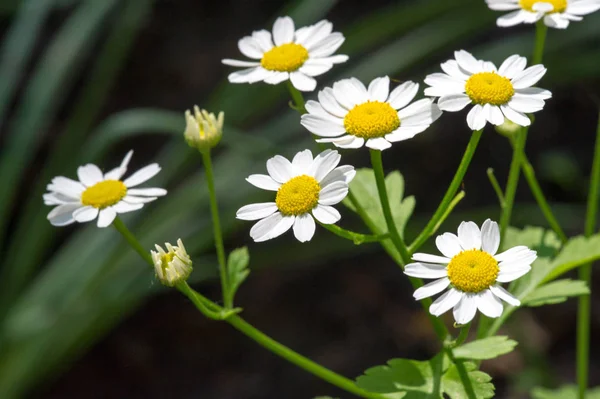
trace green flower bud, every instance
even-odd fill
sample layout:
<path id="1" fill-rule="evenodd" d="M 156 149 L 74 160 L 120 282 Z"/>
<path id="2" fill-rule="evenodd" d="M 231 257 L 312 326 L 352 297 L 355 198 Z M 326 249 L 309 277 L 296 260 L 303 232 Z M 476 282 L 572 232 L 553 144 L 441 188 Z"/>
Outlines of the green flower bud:
<path id="1" fill-rule="evenodd" d="M 177 246 L 173 246 L 169 243 L 165 243 L 167 249 L 166 253 L 160 245 L 155 245 L 157 252 L 151 250 L 151 256 L 154 263 L 156 275 L 157 279 L 164 285 L 172 287 L 181 282 L 186 281 L 192 270 L 192 261 L 187 253 L 182 241 L 178 238 Z"/>
<path id="2" fill-rule="evenodd" d="M 184 132 L 184 137 L 189 146 L 193 148 L 197 148 L 200 152 L 205 152 L 216 146 L 220 141 L 222 136 L 224 119 L 224 114 L 221 110 L 216 118 L 213 113 L 208 113 L 205 109 L 200 110 L 198 106 L 194 106 L 194 116 L 188 109 L 185 113 L 186 123 L 186 128 Z"/>

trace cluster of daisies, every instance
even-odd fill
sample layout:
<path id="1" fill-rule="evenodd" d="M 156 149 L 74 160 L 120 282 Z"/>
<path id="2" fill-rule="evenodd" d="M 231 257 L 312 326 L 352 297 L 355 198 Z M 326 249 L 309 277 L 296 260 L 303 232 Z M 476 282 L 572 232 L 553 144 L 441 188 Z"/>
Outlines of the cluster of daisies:
<path id="1" fill-rule="evenodd" d="M 457 112 L 469 107 L 466 119 L 468 127 L 474 131 L 483 129 L 487 123 L 498 126 L 508 121 L 520 126 L 531 124 L 528 114 L 542 110 L 551 93 L 534 85 L 547 73 L 543 65 L 527 66 L 527 59 L 518 55 L 509 56 L 498 68 L 493 62 L 478 59 L 465 50 L 454 52 L 454 58 L 441 64 L 441 72 L 428 75 L 425 80 L 424 98 L 414 101 L 419 92 L 419 84 L 408 80 L 394 87 L 387 76 L 377 77 L 366 85 L 354 77 L 342 79 L 318 91 L 316 99 L 307 101 L 300 123 L 321 142 L 345 149 L 367 148 L 380 151 L 391 147 L 393 143 L 410 139 L 423 132 L 445 112 Z M 437 316 L 453 308 L 456 321 L 462 325 L 473 319 L 477 310 L 490 317 L 499 317 L 503 309 L 501 300 L 518 307 L 519 301 L 499 285 L 517 279 L 529 271 L 537 253 L 520 245 L 497 255 L 500 239 L 497 223 L 487 220 L 480 229 L 474 222 L 462 222 L 457 235 L 445 233 L 437 237 L 436 244 L 443 256 L 416 253 L 404 271 L 408 276 L 435 280 L 415 291 L 414 296 L 418 300 L 446 291 L 431 305 L 430 312 Z M 317 224 L 335 224 L 342 218 L 335 206 L 347 196 L 355 171 L 351 165 L 339 165 L 342 156 L 336 151 L 327 149 L 314 157 L 310 149 L 296 153 L 291 161 L 279 154 L 266 162 L 267 174 L 251 174 L 246 180 L 257 188 L 273 192 L 273 201 L 247 205 L 239 209 L 236 215 L 239 219 L 257 221 L 250 230 L 250 235 L 256 243 L 273 239 L 292 229 L 297 241 L 306 242 L 313 238 Z M 238 49 L 248 60 L 223 59 L 222 64 L 244 68 L 229 74 L 230 83 L 257 83 L 277 84 L 287 81 L 298 91 L 309 92 L 317 88 L 315 77 L 348 60 L 348 56 L 336 53 L 346 39 L 327 20 L 297 29 L 291 17 L 281 17 L 275 21 L 272 31 L 258 30 L 238 41 Z M 160 171 L 158 164 L 150 164 L 123 180 L 132 154 L 131 150 L 118 167 L 105 173 L 95 164 L 80 166 L 77 171 L 78 180 L 60 176 L 53 179 L 44 198 L 45 205 L 55 206 L 47 216 L 52 225 L 61 226 L 97 220 L 98 227 L 108 227 L 119 214 L 137 210 L 167 193 L 163 188 L 137 188 Z M 548 27 L 566 28 L 571 21 L 580 21 L 583 15 L 600 10 L 600 0 L 485 0 L 491 9 L 511 12 L 498 18 L 497 25 L 503 27 L 543 20 Z M 194 117 L 187 112 L 186 140 L 202 150 L 217 143 L 224 119 L 197 109 Z M 180 240 L 177 247 L 167 245 L 166 252 L 159 247 L 152 254 L 159 274 L 171 281 L 189 273 L 190 260 Z"/>

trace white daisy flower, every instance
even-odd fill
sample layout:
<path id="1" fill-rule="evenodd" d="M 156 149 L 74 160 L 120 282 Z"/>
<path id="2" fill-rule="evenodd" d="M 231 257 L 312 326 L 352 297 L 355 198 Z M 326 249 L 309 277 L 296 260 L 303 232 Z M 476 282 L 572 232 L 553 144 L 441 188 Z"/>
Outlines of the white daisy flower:
<path id="1" fill-rule="evenodd" d="M 503 125 L 505 118 L 521 126 L 529 126 L 531 122 L 526 114 L 540 111 L 545 105 L 545 100 L 553 96 L 550 91 L 530 86 L 538 82 L 545 74 L 547 70 L 543 65 L 535 65 L 526 69 L 527 59 L 518 55 L 513 55 L 507 58 L 498 69 L 492 62 L 475 59 L 468 51 L 460 50 L 455 53 L 455 59 L 449 60 L 440 65 L 444 73 L 436 73 L 428 75 L 424 82 L 432 87 L 425 88 L 425 95 L 439 97 L 437 104 L 442 111 L 454 112 L 462 110 L 468 105 L 473 105 L 467 116 L 467 123 L 471 130 L 482 130 L 487 121 L 496 126 Z"/>
<path id="2" fill-rule="evenodd" d="M 521 277 L 531 270 L 531 264 L 537 257 L 536 252 L 524 246 L 517 246 L 498 254 L 500 235 L 497 223 L 487 219 L 480 230 L 474 222 L 462 222 L 458 229 L 458 236 L 451 233 L 444 233 L 436 238 L 436 246 L 444 256 L 415 253 L 412 258 L 419 263 L 407 264 L 404 273 L 412 277 L 436 280 L 416 290 L 414 294 L 415 299 L 420 300 L 437 294 L 450 287 L 448 291 L 438 298 L 430 307 L 430 313 L 438 317 L 453 307 L 454 318 L 458 324 L 466 324 L 474 318 L 477 309 L 486 316 L 497 319 L 503 312 L 502 300 L 514 306 L 520 306 L 520 301 L 502 287 L 499 283 L 511 282 Z"/>
<path id="3" fill-rule="evenodd" d="M 320 75 L 330 70 L 334 64 L 342 63 L 348 60 L 348 55 L 332 55 L 341 46 L 345 39 L 341 33 L 332 31 L 332 23 L 326 20 L 322 20 L 316 24 L 295 30 L 294 21 L 288 16 L 278 18 L 274 23 L 272 36 L 267 30 L 254 31 L 251 36 L 244 37 L 237 43 L 241 53 L 254 61 L 244 61 L 229 59 L 222 60 L 223 64 L 247 68 L 230 74 L 228 78 L 231 83 L 253 83 L 261 81 L 271 84 L 277 84 L 289 79 L 295 88 L 301 91 L 313 91 L 316 86 L 316 80 L 312 77 Z"/>
<path id="4" fill-rule="evenodd" d="M 77 222 L 88 222 L 98 218 L 97 227 L 106 227 L 110 225 L 118 214 L 134 211 L 142 208 L 147 203 L 156 200 L 158 196 L 166 196 L 167 190 L 160 188 L 133 188 L 155 176 L 162 169 L 155 162 L 139 170 L 126 179 L 120 180 L 126 171 L 133 152 L 129 151 L 119 167 L 103 174 L 99 167 L 93 164 L 89 164 L 79 167 L 77 171 L 79 181 L 61 176 L 55 177 L 47 187 L 48 193 L 43 195 L 45 205 L 57 206 L 46 216 L 53 226 L 64 226 Z"/>
<path id="5" fill-rule="evenodd" d="M 582 15 L 587 15 L 600 9 L 600 0 L 485 0 L 490 9 L 500 11 L 513 11 L 497 19 L 497 25 L 501 27 L 509 27 L 524 23 L 529 24 L 534 23 L 543 18 L 546 26 L 554 28 L 563 29 L 567 28 L 571 21 L 582 21 Z"/>
<path id="6" fill-rule="evenodd" d="M 310 150 L 305 150 L 296 154 L 292 161 L 278 155 L 268 160 L 266 164 L 269 175 L 255 174 L 249 176 L 246 180 L 256 187 L 277 192 L 274 202 L 250 204 L 239 209 L 236 215 L 239 220 L 260 220 L 250 229 L 250 236 L 257 242 L 265 241 L 279 236 L 293 227 L 295 237 L 301 242 L 310 241 L 315 231 L 315 219 L 323 224 L 333 224 L 340 220 L 341 214 L 332 206 L 342 201 L 348 193 L 348 184 L 354 177 L 356 172 L 352 166 L 346 165 L 337 167 L 341 157 L 337 151 L 325 150 L 314 158 Z"/>
<path id="7" fill-rule="evenodd" d="M 360 148 L 364 145 L 372 149 L 383 150 L 391 147 L 391 143 L 408 139 L 426 130 L 442 113 L 432 99 L 423 99 L 408 105 L 418 92 L 419 84 L 410 81 L 404 82 L 389 93 L 390 79 L 385 76 L 372 80 L 367 88 L 356 78 L 344 79 L 334 83 L 333 87 L 327 87 L 318 93 L 318 102 L 310 100 L 306 104 L 307 114 L 302 115 L 301 124 L 314 134 L 325 138 L 316 141 L 322 143 L 332 143 L 339 148 Z"/>

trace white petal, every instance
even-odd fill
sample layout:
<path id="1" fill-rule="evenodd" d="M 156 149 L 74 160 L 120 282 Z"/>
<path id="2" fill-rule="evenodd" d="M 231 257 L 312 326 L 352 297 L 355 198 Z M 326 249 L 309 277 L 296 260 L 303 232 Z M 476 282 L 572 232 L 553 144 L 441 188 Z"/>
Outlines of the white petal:
<path id="1" fill-rule="evenodd" d="M 484 128 L 486 123 L 486 116 L 483 111 L 483 107 L 479 104 L 475 104 L 469 112 L 467 116 L 467 122 L 470 129 L 474 131 L 480 130 Z"/>
<path id="2" fill-rule="evenodd" d="M 520 301 L 510 293 L 501 286 L 500 285 L 496 285 L 489 288 L 492 293 L 509 304 L 513 306 L 520 306 Z"/>
<path id="3" fill-rule="evenodd" d="M 252 67 L 259 66 L 261 62 L 253 61 L 244 61 L 232 59 L 223 59 L 222 62 L 225 65 L 240 67 Z"/>
<path id="4" fill-rule="evenodd" d="M 337 151 L 333 150 L 325 150 L 316 156 L 311 165 L 308 174 L 313 177 L 319 182 L 321 182 L 339 163 L 341 159 L 341 155 Z"/>
<path id="5" fill-rule="evenodd" d="M 157 197 L 140 196 L 140 197 L 127 194 L 122 200 L 128 203 L 133 204 L 142 204 L 151 202 L 157 199 Z"/>
<path id="6" fill-rule="evenodd" d="M 120 201 L 120 202 L 116 204 L 111 207 L 115 212 L 120 214 L 138 210 L 142 208 L 145 205 L 142 203 L 134 203 L 136 204 L 125 202 L 127 201 Z"/>
<path id="7" fill-rule="evenodd" d="M 299 90 L 304 92 L 313 91 L 316 87 L 316 80 L 311 77 L 306 75 L 299 71 L 295 71 L 290 73 L 290 79 L 294 87 Z"/>
<path id="8" fill-rule="evenodd" d="M 137 189 L 133 188 L 134 189 L 129 189 L 127 190 L 127 194 L 145 196 L 149 196 L 153 197 L 158 196 L 163 196 L 167 194 L 167 190 L 160 188 L 141 188 Z"/>
<path id="9" fill-rule="evenodd" d="M 506 118 L 515 123 L 521 126 L 528 126 L 531 124 L 531 120 L 524 114 L 513 109 L 507 105 L 501 105 L 500 108 Z"/>
<path id="10" fill-rule="evenodd" d="M 305 104 L 305 107 L 308 113 L 322 118 L 330 121 L 339 125 L 343 123 L 343 122 L 340 118 L 333 115 L 326 111 L 320 103 L 312 100 L 308 100 Z"/>
<path id="11" fill-rule="evenodd" d="M 443 111 L 455 112 L 464 109 L 467 105 L 471 103 L 471 99 L 465 94 L 461 93 L 453 94 L 445 95 L 440 97 L 437 103 L 440 109 Z"/>
<path id="12" fill-rule="evenodd" d="M 258 42 L 253 38 L 247 35 L 238 41 L 238 47 L 241 53 L 249 58 L 256 59 L 261 59 L 264 52 L 261 48 Z"/>
<path id="13" fill-rule="evenodd" d="M 445 74 L 441 73 L 434 73 L 427 76 L 424 81 L 427 84 L 431 87 L 425 89 L 424 95 L 429 96 L 440 96 L 452 94 L 463 93 L 465 92 L 465 81 L 463 81 Z"/>
<path id="14" fill-rule="evenodd" d="M 321 223 L 326 224 L 333 224 L 341 219 L 341 215 L 336 209 L 331 206 L 323 205 L 318 204 L 312 211 L 313 216 Z"/>
<path id="15" fill-rule="evenodd" d="M 416 300 L 420 300 L 425 298 L 430 297 L 439 293 L 448 287 L 451 281 L 446 277 L 443 278 L 439 279 L 425 285 L 419 288 L 414 292 L 413 296 Z"/>
<path id="16" fill-rule="evenodd" d="M 553 14 L 548 14 L 544 16 L 544 23 L 549 27 L 557 29 L 565 29 L 569 26 L 570 22 L 569 19 L 563 17 L 561 14 L 557 13 L 551 13 Z"/>
<path id="17" fill-rule="evenodd" d="M 514 110 L 523 113 L 531 113 L 540 111 L 544 107 L 545 103 L 544 100 L 539 99 L 515 93 L 507 105 Z"/>
<path id="18" fill-rule="evenodd" d="M 325 57 L 321 57 L 313 58 L 315 62 L 319 62 L 337 64 L 345 62 L 350 58 L 346 55 L 339 54 Z"/>
<path id="19" fill-rule="evenodd" d="M 111 207 L 107 207 L 109 208 L 102 209 L 99 213 L 98 218 L 97 225 L 99 228 L 103 228 L 109 226 L 113 222 L 117 215 L 116 211 Z"/>
<path id="20" fill-rule="evenodd" d="M 269 31 L 262 29 L 264 30 L 254 31 L 252 34 L 252 36 L 256 41 L 259 45 L 261 50 L 264 52 L 271 50 L 274 46 L 272 39 L 271 33 Z"/>
<path id="21" fill-rule="evenodd" d="M 316 227 L 315 222 L 312 216 L 308 213 L 304 214 L 296 217 L 293 227 L 293 231 L 295 236 L 298 241 L 302 242 L 306 242 L 311 240 L 314 235 Z"/>
<path id="22" fill-rule="evenodd" d="M 406 81 L 397 87 L 389 94 L 388 103 L 395 109 L 400 109 L 406 106 L 413 100 L 417 93 L 419 88 L 419 84 L 411 81 Z"/>
<path id="23" fill-rule="evenodd" d="M 447 273 L 446 266 L 437 264 L 423 263 L 417 262 L 419 263 L 410 263 L 406 265 L 404 272 L 407 275 L 412 277 L 432 279 L 437 279 L 447 277 Z"/>
<path id="24" fill-rule="evenodd" d="M 333 92 L 336 99 L 338 103 L 347 109 L 352 109 L 355 105 L 364 103 L 368 101 L 368 94 L 366 90 L 367 89 L 363 90 L 350 79 L 344 79 L 334 83 L 333 88 Z"/>
<path id="25" fill-rule="evenodd" d="M 308 130 L 312 133 L 322 137 L 335 137 L 341 135 L 345 133 L 345 129 L 342 122 L 335 122 L 330 119 L 326 119 L 320 116 L 309 114 L 304 114 L 301 118 L 301 124 Z"/>
<path id="26" fill-rule="evenodd" d="M 515 95 L 519 94 L 520 95 L 524 95 L 538 99 L 544 100 L 549 99 L 552 97 L 552 93 L 548 90 L 543 89 L 535 87 L 530 87 L 528 88 L 527 88 L 515 90 Z"/>
<path id="27" fill-rule="evenodd" d="M 331 34 L 324 39 L 309 48 L 309 53 L 310 57 L 315 58 L 326 57 L 332 55 L 342 45 L 345 40 L 344 36 L 340 32 L 336 32 Z"/>
<path id="28" fill-rule="evenodd" d="M 276 46 L 279 46 L 283 44 L 292 42 L 294 38 L 295 28 L 293 20 L 290 17 L 286 16 L 285 17 L 281 17 L 276 20 L 273 27 L 273 39 Z"/>
<path id="29" fill-rule="evenodd" d="M 473 73 L 477 73 L 482 71 L 482 65 L 480 61 L 476 59 L 473 55 L 468 52 L 464 50 L 458 50 L 460 51 L 455 51 L 454 55 L 456 60 L 461 68 L 468 72 Z"/>
<path id="30" fill-rule="evenodd" d="M 306 150 L 298 152 L 294 157 L 292 161 L 293 166 L 296 174 L 302 174 L 308 172 L 313 162 L 313 158 L 311 150 L 306 149 Z"/>
<path id="31" fill-rule="evenodd" d="M 527 59 L 518 55 L 512 55 L 505 60 L 501 65 L 498 71 L 498 74 L 507 78 L 510 79 L 514 78 L 517 75 L 523 72 L 525 68 L 527 63 Z"/>
<path id="32" fill-rule="evenodd" d="M 332 23 L 326 20 L 322 20 L 315 24 L 307 27 L 301 28 L 296 31 L 296 43 L 302 44 L 308 49 L 312 48 L 313 46 L 329 36 L 332 32 L 333 27 Z"/>
<path id="33" fill-rule="evenodd" d="M 368 89 L 369 96 L 371 101 L 375 101 L 384 102 L 388 99 L 390 80 L 388 76 L 383 77 L 377 78 L 370 82 Z"/>
<path id="34" fill-rule="evenodd" d="M 347 196 L 348 192 L 348 185 L 344 182 L 339 181 L 330 184 L 324 188 L 320 191 L 318 203 L 322 205 L 334 205 L 340 202 Z"/>
<path id="35" fill-rule="evenodd" d="M 55 226 L 65 226 L 74 223 L 73 212 L 81 207 L 81 204 L 77 203 L 70 203 L 57 206 L 50 211 L 47 217 L 51 224 Z"/>
<path id="36" fill-rule="evenodd" d="M 416 253 L 412 255 L 412 260 L 414 260 L 418 262 L 433 263 L 444 265 L 448 264 L 451 260 L 449 257 L 445 257 L 434 255 L 422 253 Z"/>
<path id="37" fill-rule="evenodd" d="M 487 289 L 475 295 L 477 307 L 481 313 L 488 317 L 492 318 L 496 318 L 501 315 L 503 310 L 503 306 L 500 300 L 488 289 Z"/>
<path id="38" fill-rule="evenodd" d="M 325 73 L 330 70 L 333 66 L 333 64 L 328 62 L 318 63 L 313 60 L 309 59 L 300 67 L 298 71 L 310 77 L 318 76 Z"/>
<path id="39" fill-rule="evenodd" d="M 499 262 L 515 262 L 529 257 L 531 253 L 535 254 L 535 251 L 530 250 L 527 246 L 515 246 L 501 253 L 494 256 L 495 259 Z"/>
<path id="40" fill-rule="evenodd" d="M 438 249 L 444 256 L 448 258 L 452 258 L 463 250 L 460 241 L 457 236 L 451 233 L 445 233 L 436 237 L 436 245 Z"/>
<path id="41" fill-rule="evenodd" d="M 293 167 L 290 161 L 282 156 L 276 155 L 268 160 L 266 164 L 267 170 L 269 174 L 273 180 L 279 183 L 284 183 L 291 179 L 294 175 Z"/>
<path id="42" fill-rule="evenodd" d="M 246 205 L 239 209 L 236 213 L 236 218 L 243 220 L 256 220 L 264 218 L 272 214 L 277 211 L 277 205 L 273 202 L 268 202 L 266 203 L 258 203 Z"/>
<path id="43" fill-rule="evenodd" d="M 383 137 L 380 137 L 376 138 L 368 139 L 365 144 L 366 147 L 377 150 L 382 151 L 391 147 L 391 143 L 384 138 Z"/>
<path id="44" fill-rule="evenodd" d="M 554 10 L 554 6 L 552 3 L 541 1 L 539 1 L 532 5 L 532 10 L 537 12 L 546 13 L 552 12 Z"/>
<path id="45" fill-rule="evenodd" d="M 496 281 L 502 283 L 510 282 L 515 280 L 521 277 L 526 274 L 531 270 L 531 266 L 527 265 L 523 265 L 519 267 L 514 267 L 509 269 L 507 268 L 500 268 Z"/>
<path id="46" fill-rule="evenodd" d="M 498 106 L 489 104 L 485 104 L 483 111 L 486 117 L 486 120 L 492 124 L 497 126 L 501 125 L 505 122 L 505 118 L 501 110 Z"/>
<path id="47" fill-rule="evenodd" d="M 78 168 L 77 172 L 79 180 L 85 185 L 89 187 L 94 185 L 99 182 L 103 180 L 103 174 L 101 170 L 96 165 L 92 164 L 87 164 Z"/>
<path id="48" fill-rule="evenodd" d="M 79 182 L 62 176 L 59 176 L 52 179 L 51 183 L 47 185 L 47 190 L 52 192 L 56 192 L 64 195 L 70 198 L 79 200 L 82 193 L 86 188 L 83 184 Z"/>
<path id="49" fill-rule="evenodd" d="M 127 170 L 128 165 L 133 154 L 133 150 L 130 150 L 125 156 L 121 163 L 119 167 L 113 169 L 105 174 L 104 177 L 105 180 L 120 180 Z"/>
<path id="50" fill-rule="evenodd" d="M 464 293 L 459 301 L 454 308 L 453 312 L 456 323 L 464 325 L 470 322 L 475 316 L 477 308 L 477 304 L 475 294 L 470 294 Z"/>
<path id="51" fill-rule="evenodd" d="M 342 181 L 348 184 L 353 179 L 356 174 L 356 171 L 353 166 L 347 165 L 343 165 L 336 168 L 332 171 L 319 182 L 321 187 L 325 187 L 330 184 L 336 181 Z"/>
<path id="52" fill-rule="evenodd" d="M 518 9 L 520 9 L 518 2 L 502 0 L 486 0 L 486 2 L 489 8 L 493 10 L 500 11 L 508 11 Z"/>
<path id="53" fill-rule="evenodd" d="M 579 2 L 574 1 L 568 2 L 568 5 L 566 11 L 567 14 L 586 15 L 594 12 L 600 10 L 600 2 L 597 0 L 589 0 L 587 1 L 577 1 Z"/>
<path id="54" fill-rule="evenodd" d="M 481 249 L 482 242 L 481 241 L 481 232 L 477 225 L 473 222 L 462 222 L 458 228 L 458 237 L 464 250 L 477 249 L 477 250 Z"/>
<path id="55" fill-rule="evenodd" d="M 409 139 L 426 130 L 429 126 L 427 123 L 422 125 L 412 126 L 401 126 L 395 130 L 391 133 L 384 136 L 387 141 L 393 142 L 397 142 Z"/>
<path id="56" fill-rule="evenodd" d="M 407 127 L 412 126 L 429 125 L 439 118 L 442 114 L 438 106 L 432 102 L 432 99 L 423 99 L 417 101 L 405 108 L 399 111 L 398 115 L 401 121 L 401 126 Z"/>
<path id="57" fill-rule="evenodd" d="M 442 70 L 448 75 L 453 78 L 462 81 L 468 80 L 471 74 L 465 70 L 460 67 L 457 61 L 452 59 L 445 62 L 440 65 Z"/>
<path id="58" fill-rule="evenodd" d="M 512 84 L 515 89 L 521 89 L 526 88 L 532 86 L 538 82 L 545 74 L 547 70 L 543 65 L 535 65 L 526 69 L 522 72 L 518 74 L 511 80 Z"/>
<path id="59" fill-rule="evenodd" d="M 332 88 L 327 87 L 318 93 L 318 97 L 319 101 L 325 110 L 329 113 L 339 118 L 344 118 L 349 110 L 344 109 L 337 101 L 334 95 Z"/>
<path id="60" fill-rule="evenodd" d="M 97 208 L 90 206 L 86 206 L 78 209 L 73 212 L 73 217 L 77 222 L 81 223 L 88 222 L 94 219 L 98 216 L 99 211 L 98 208 Z"/>
<path id="61" fill-rule="evenodd" d="M 161 168 L 157 163 L 153 163 L 139 170 L 132 175 L 128 178 L 123 181 L 123 182 L 128 188 L 133 187 L 140 184 L 145 182 L 153 177 L 160 172 Z"/>
<path id="62" fill-rule="evenodd" d="M 272 71 L 272 74 L 264 79 L 264 82 L 269 84 L 276 85 L 280 83 L 289 79 L 291 75 L 287 72 L 280 72 Z"/>
<path id="63" fill-rule="evenodd" d="M 481 232 L 482 250 L 488 253 L 493 256 L 495 255 L 499 247 L 500 239 L 500 234 L 498 226 L 499 225 L 495 222 L 488 219 L 482 224 Z"/>
<path id="64" fill-rule="evenodd" d="M 526 11 L 522 10 L 517 10 L 510 13 L 506 14 L 502 16 L 497 19 L 497 25 L 500 27 L 511 27 L 522 23 L 527 20 L 527 14 L 537 15 L 537 13 L 530 13 Z"/>
<path id="65" fill-rule="evenodd" d="M 267 78 L 275 73 L 274 71 L 269 71 L 259 66 L 260 67 L 254 67 L 234 72 L 228 75 L 229 82 L 234 83 L 253 83 L 261 81 Z"/>
<path id="66" fill-rule="evenodd" d="M 260 242 L 275 238 L 289 230 L 295 222 L 295 216 L 284 216 L 278 212 L 258 222 L 251 228 L 250 233 L 255 242 Z"/>
<path id="67" fill-rule="evenodd" d="M 429 309 L 430 313 L 435 316 L 439 316 L 446 312 L 450 309 L 457 305 L 457 304 L 465 294 L 453 288 L 452 288 L 435 300 L 432 304 Z"/>
<path id="68" fill-rule="evenodd" d="M 43 194 L 43 198 L 45 206 L 46 205 L 60 205 L 70 203 L 80 204 L 80 201 L 71 198 L 59 193 L 53 192 L 55 193 L 47 193 Z"/>
<path id="69" fill-rule="evenodd" d="M 339 138 L 329 139 L 321 139 L 315 140 L 319 143 L 333 143 L 337 147 L 347 149 L 354 149 L 362 147 L 365 141 L 363 138 L 356 137 L 351 135 L 345 135 Z"/>

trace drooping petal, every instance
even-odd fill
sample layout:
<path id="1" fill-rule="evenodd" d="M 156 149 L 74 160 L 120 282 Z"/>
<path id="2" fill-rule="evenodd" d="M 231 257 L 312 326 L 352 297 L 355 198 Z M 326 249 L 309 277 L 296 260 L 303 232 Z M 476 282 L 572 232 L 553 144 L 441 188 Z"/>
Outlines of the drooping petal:
<path id="1" fill-rule="evenodd" d="M 129 203 L 125 201 L 120 201 L 120 202 L 112 206 L 112 209 L 119 214 L 124 213 L 135 211 L 140 209 L 145 205 L 142 203 Z"/>
<path id="2" fill-rule="evenodd" d="M 490 287 L 490 291 L 499 298 L 503 300 L 509 304 L 513 306 L 520 306 L 520 301 L 510 293 L 501 286 L 499 285 L 495 285 Z"/>
<path id="3" fill-rule="evenodd" d="M 324 205 L 318 204 L 312 211 L 313 216 L 321 223 L 326 224 L 331 224 L 335 223 L 341 219 L 341 215 L 336 209 L 331 206 Z"/>
<path id="4" fill-rule="evenodd" d="M 73 217 L 77 222 L 82 223 L 91 221 L 97 217 L 99 212 L 98 208 L 90 206 L 86 206 L 76 209 L 73 213 Z"/>
<path id="5" fill-rule="evenodd" d="M 477 294 L 470 294 L 464 293 L 459 301 L 454 308 L 453 312 L 456 323 L 463 325 L 469 323 L 475 316 L 477 308 L 477 302 L 475 296 Z"/>
<path id="6" fill-rule="evenodd" d="M 254 240 L 256 242 L 261 242 L 278 237 L 290 229 L 294 223 L 296 217 L 292 216 L 284 216 L 279 212 L 277 212 L 258 222 L 250 229 L 250 235 Z"/>
<path id="7" fill-rule="evenodd" d="M 503 310 L 503 306 L 500 300 L 488 289 L 487 289 L 475 295 L 477 307 L 481 313 L 488 317 L 492 318 L 496 318 L 501 315 Z"/>
<path id="8" fill-rule="evenodd" d="M 435 316 L 439 316 L 443 314 L 449 310 L 457 305 L 465 294 L 453 288 L 452 288 L 435 300 L 432 304 L 429 309 L 430 313 Z"/>
<path id="9" fill-rule="evenodd" d="M 528 126 L 531 124 L 531 120 L 524 114 L 520 112 L 515 110 L 507 105 L 501 105 L 500 108 L 506 118 L 515 123 L 521 126 Z"/>
<path id="10" fill-rule="evenodd" d="M 296 216 L 293 227 L 293 231 L 295 236 L 298 241 L 302 242 L 306 242 L 311 240 L 314 235 L 316 227 L 315 222 L 312 216 L 308 213 Z"/>
<path id="11" fill-rule="evenodd" d="M 365 146 L 372 149 L 382 151 L 391 147 L 391 143 L 384 138 L 382 137 L 377 137 L 379 138 L 374 138 L 366 140 Z"/>
<path id="12" fill-rule="evenodd" d="M 100 228 L 104 228 L 112 224 L 117 215 L 117 213 L 112 207 L 108 207 L 103 209 L 99 212 L 98 218 L 97 225 Z"/>
<path id="13" fill-rule="evenodd" d="M 467 116 L 467 122 L 470 129 L 474 131 L 480 130 L 484 128 L 486 123 L 486 116 L 483 111 L 483 107 L 479 104 L 475 104 L 469 112 Z"/>
<path id="14" fill-rule="evenodd" d="M 69 225 L 75 222 L 75 220 L 73 217 L 73 212 L 78 209 L 82 207 L 82 205 L 78 203 L 70 203 L 57 206 L 50 211 L 47 218 L 53 226 L 64 226 Z"/>
<path id="15" fill-rule="evenodd" d="M 313 78 L 299 71 L 295 71 L 290 73 L 290 80 L 295 88 L 301 91 L 307 92 L 312 91 L 316 88 L 316 80 Z"/>

